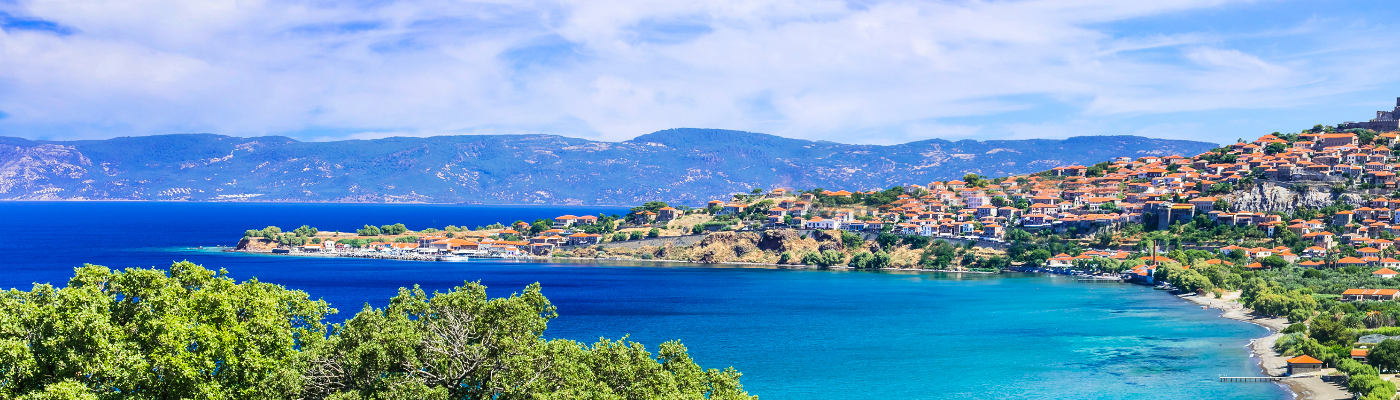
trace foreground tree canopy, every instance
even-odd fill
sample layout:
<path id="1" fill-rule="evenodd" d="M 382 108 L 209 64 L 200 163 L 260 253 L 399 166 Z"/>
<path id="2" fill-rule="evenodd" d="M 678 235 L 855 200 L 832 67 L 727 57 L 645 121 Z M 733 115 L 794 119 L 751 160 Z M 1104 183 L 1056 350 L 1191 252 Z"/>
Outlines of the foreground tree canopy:
<path id="1" fill-rule="evenodd" d="M 735 370 L 702 369 L 691 360 L 685 347 L 677 342 L 662 343 L 656 358 L 639 343 L 603 339 L 592 345 L 542 338 L 548 321 L 557 315 L 536 284 L 506 298 L 488 298 L 484 286 L 471 282 L 445 293 L 428 294 L 418 288 L 401 290 L 383 310 L 367 307 L 342 325 L 326 325 L 323 318 L 337 311 L 303 293 L 253 279 L 238 284 L 222 270 L 216 272 L 182 261 L 168 269 L 129 269 L 121 271 L 90 265 L 78 268 L 65 289 L 39 283 L 29 291 L 11 290 L 0 296 L 0 397 L 19 399 L 574 399 L 749 399 Z"/>

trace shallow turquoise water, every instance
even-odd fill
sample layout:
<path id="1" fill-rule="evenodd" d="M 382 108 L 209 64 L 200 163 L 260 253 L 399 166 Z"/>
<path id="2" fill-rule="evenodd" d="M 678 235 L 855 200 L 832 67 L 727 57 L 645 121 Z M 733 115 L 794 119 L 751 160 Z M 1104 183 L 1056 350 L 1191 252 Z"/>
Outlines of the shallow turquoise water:
<path id="1" fill-rule="evenodd" d="M 734 366 L 745 373 L 746 388 L 765 399 L 949 399 L 1288 398 L 1287 392 L 1273 384 L 1218 383 L 1217 375 L 1250 376 L 1260 373 L 1245 347 L 1250 339 L 1267 334 L 1262 327 L 1218 318 L 1219 310 L 1206 310 L 1145 287 L 1122 284 L 1083 284 L 1056 277 L 1024 275 L 920 274 L 712 267 L 657 263 L 554 263 L 473 261 L 464 264 L 262 256 L 187 250 L 190 245 L 232 244 L 244 229 L 275 224 L 286 228 L 306 221 L 323 229 L 353 229 L 365 223 L 405 222 L 416 229 L 432 222 L 475 225 L 564 214 L 597 213 L 600 209 L 495 207 L 121 203 L 0 203 L 0 212 L 28 233 L 0 245 L 0 287 L 28 287 L 31 282 L 63 282 L 82 261 L 117 267 L 164 265 L 180 258 L 231 271 L 234 276 L 280 283 L 324 298 L 345 312 L 334 317 L 340 320 L 366 302 L 380 306 L 401 286 L 420 284 L 430 290 L 444 290 L 465 280 L 480 280 L 499 296 L 539 281 L 562 315 L 550 325 L 549 336 L 586 341 L 625 335 L 652 346 L 669 339 L 683 339 L 702 366 Z M 50 243 L 84 243 L 55 252 Z"/>

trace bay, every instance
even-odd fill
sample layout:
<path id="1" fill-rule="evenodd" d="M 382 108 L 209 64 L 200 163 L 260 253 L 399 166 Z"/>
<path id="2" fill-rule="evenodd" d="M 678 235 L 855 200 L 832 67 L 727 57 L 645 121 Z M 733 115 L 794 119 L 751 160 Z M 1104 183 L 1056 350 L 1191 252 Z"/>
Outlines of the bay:
<path id="1" fill-rule="evenodd" d="M 664 340 L 681 339 L 704 367 L 733 366 L 743 372 L 747 390 L 765 399 L 1164 398 L 1289 398 L 1288 392 L 1273 384 L 1219 383 L 1217 376 L 1254 376 L 1260 374 L 1245 345 L 1267 331 L 1259 326 L 1218 318 L 1218 310 L 1205 310 L 1146 287 L 1122 284 L 1080 284 L 1064 278 L 1019 274 L 887 273 L 714 266 L 653 262 L 544 262 L 480 261 L 445 263 L 231 254 L 196 247 L 234 244 L 243 231 L 275 224 L 287 230 L 305 223 L 323 230 L 349 231 L 367 224 L 405 223 L 412 229 L 449 225 L 472 226 L 573 214 L 625 213 L 615 207 L 88 202 L 0 202 L 11 235 L 0 243 L 0 288 L 28 288 L 34 282 L 64 283 L 74 267 L 88 262 L 116 268 L 163 266 L 182 259 L 225 270 L 238 279 L 256 278 L 305 291 L 341 310 L 332 320 L 346 319 L 367 303 L 380 307 L 403 286 L 419 285 L 428 290 L 446 290 L 465 281 L 482 281 L 493 295 L 506 295 L 539 281 L 561 316 L 550 324 L 549 337 L 586 341 L 627 336 L 652 348 Z"/>

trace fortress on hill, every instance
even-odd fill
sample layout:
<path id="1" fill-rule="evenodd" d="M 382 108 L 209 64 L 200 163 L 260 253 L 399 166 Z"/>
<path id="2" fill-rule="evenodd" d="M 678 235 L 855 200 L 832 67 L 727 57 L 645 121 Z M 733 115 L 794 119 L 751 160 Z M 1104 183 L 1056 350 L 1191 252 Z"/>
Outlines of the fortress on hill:
<path id="1" fill-rule="evenodd" d="M 1400 121 L 1395 118 L 1400 115 L 1400 98 L 1397 98 L 1397 106 L 1391 111 L 1377 111 L 1376 118 L 1366 122 L 1354 122 L 1348 121 L 1341 124 L 1339 128 L 1343 130 L 1350 129 L 1368 129 L 1379 132 L 1388 132 L 1400 130 Z"/>

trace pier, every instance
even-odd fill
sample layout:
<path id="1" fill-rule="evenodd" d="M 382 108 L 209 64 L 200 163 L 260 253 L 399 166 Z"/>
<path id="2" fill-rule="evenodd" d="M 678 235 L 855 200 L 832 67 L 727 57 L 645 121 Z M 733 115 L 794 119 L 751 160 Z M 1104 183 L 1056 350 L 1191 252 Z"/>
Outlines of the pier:
<path id="1" fill-rule="evenodd" d="M 1222 377 L 1224 376 L 1220 377 L 1219 376 L 1220 382 L 1275 382 L 1287 379 L 1287 377 Z"/>

